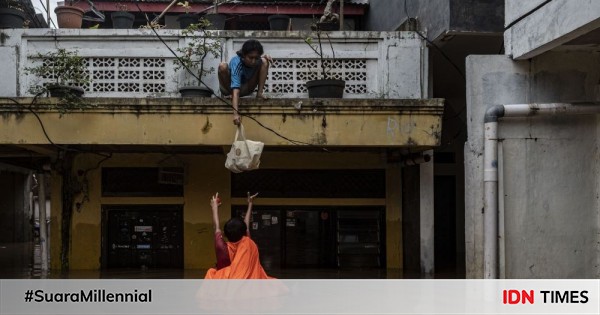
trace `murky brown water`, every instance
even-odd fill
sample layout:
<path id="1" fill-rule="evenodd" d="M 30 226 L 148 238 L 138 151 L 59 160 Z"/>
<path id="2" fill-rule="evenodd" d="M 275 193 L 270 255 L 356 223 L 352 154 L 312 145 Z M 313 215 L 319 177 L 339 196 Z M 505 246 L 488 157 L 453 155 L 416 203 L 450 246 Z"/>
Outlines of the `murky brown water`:
<path id="1" fill-rule="evenodd" d="M 13 243 L 9 244 L 0 244 L 0 279 L 36 279 L 40 278 L 61 279 L 202 279 L 207 271 L 203 269 L 125 269 L 103 270 L 73 270 L 66 272 L 53 270 L 47 273 L 43 273 L 40 268 L 39 251 L 39 246 L 35 246 L 29 243 Z M 282 279 L 380 279 L 427 278 L 419 274 L 408 274 L 399 269 L 375 269 L 371 268 L 359 269 L 314 269 L 298 268 L 296 269 L 280 269 L 266 270 L 269 275 Z M 438 273 L 433 278 L 463 278 L 464 276 L 451 273 Z"/>

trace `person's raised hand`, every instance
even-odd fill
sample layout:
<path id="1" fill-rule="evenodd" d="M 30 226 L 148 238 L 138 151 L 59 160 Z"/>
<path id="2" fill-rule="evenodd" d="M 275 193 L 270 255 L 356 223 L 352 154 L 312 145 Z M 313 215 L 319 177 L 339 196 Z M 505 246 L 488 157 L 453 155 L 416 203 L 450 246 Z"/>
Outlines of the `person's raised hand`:
<path id="1" fill-rule="evenodd" d="M 218 191 L 216 194 L 211 197 L 211 199 L 210 204 L 212 208 L 218 208 L 221 204 L 221 200 L 219 196 Z"/>
<path id="2" fill-rule="evenodd" d="M 250 195 L 250 192 L 247 192 L 247 201 L 248 203 L 252 203 L 254 198 L 259 194 L 258 192 L 253 195 Z"/>

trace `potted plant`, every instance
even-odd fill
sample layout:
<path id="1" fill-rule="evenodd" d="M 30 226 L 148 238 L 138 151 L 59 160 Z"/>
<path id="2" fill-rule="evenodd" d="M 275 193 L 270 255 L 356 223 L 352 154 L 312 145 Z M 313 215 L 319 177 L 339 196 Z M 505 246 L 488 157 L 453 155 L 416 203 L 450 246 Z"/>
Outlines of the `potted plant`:
<path id="1" fill-rule="evenodd" d="M 196 84 L 190 84 L 180 88 L 179 90 L 183 97 L 197 97 L 195 96 L 207 97 L 211 97 L 211 91 L 203 86 L 201 81 L 204 76 L 213 72 L 215 69 L 206 65 L 206 57 L 211 55 L 215 58 L 219 58 L 221 53 L 222 44 L 220 39 L 214 37 L 209 30 L 210 22 L 203 18 L 196 24 L 190 24 L 181 34 L 189 39 L 187 46 L 176 49 L 181 54 L 174 60 L 175 66 L 175 70 L 193 71 L 194 80 Z"/>
<path id="2" fill-rule="evenodd" d="M 345 80 L 332 79 L 330 73 L 331 69 L 330 65 L 332 65 L 335 58 L 335 52 L 329 36 L 326 34 L 332 52 L 332 56 L 331 58 L 325 55 L 323 51 L 322 36 L 322 32 L 317 25 L 316 30 L 317 44 L 313 44 L 312 38 L 308 37 L 303 41 L 319 56 L 321 69 L 320 73 L 321 75 L 321 79 L 308 81 L 306 82 L 309 98 L 342 98 L 345 86 Z"/>
<path id="3" fill-rule="evenodd" d="M 128 29 L 132 28 L 135 20 L 135 15 L 129 12 L 128 11 L 128 6 L 120 3 L 117 3 L 116 6 L 119 11 L 112 12 L 111 17 L 113 29 Z"/>
<path id="4" fill-rule="evenodd" d="M 35 75 L 38 79 L 39 83 L 30 87 L 29 92 L 36 95 L 40 95 L 46 93 L 53 97 L 59 97 L 61 102 L 58 108 L 62 114 L 71 109 L 80 109 L 90 106 L 81 100 L 85 90 L 82 87 L 90 84 L 90 80 L 87 66 L 87 62 L 83 57 L 79 56 L 77 50 L 71 52 L 61 47 L 61 49 L 43 54 L 39 53 L 33 57 L 42 60 L 36 66 L 24 68 L 27 74 Z"/>
<path id="5" fill-rule="evenodd" d="M 274 15 L 270 15 L 268 18 L 269 23 L 270 27 L 270 30 L 277 30 L 284 31 L 289 30 L 290 26 L 291 19 L 288 15 L 276 14 Z"/>
<path id="6" fill-rule="evenodd" d="M 22 28 L 26 18 L 23 8 L 19 0 L 0 0 L 0 28 Z"/>
<path id="7" fill-rule="evenodd" d="M 333 4 L 336 0 L 328 0 L 328 1 L 325 7 L 324 12 L 319 21 L 313 24 L 312 27 L 313 30 L 328 31 L 334 31 L 339 30 L 339 15 L 332 12 L 332 8 Z"/>
<path id="8" fill-rule="evenodd" d="M 210 25 L 211 29 L 220 30 L 224 30 L 225 28 L 226 16 L 218 13 L 218 6 L 230 0 L 213 0 L 212 12 L 204 15 L 204 18 L 210 22 Z"/>
<path id="9" fill-rule="evenodd" d="M 270 30 L 276 30 L 285 31 L 290 29 L 291 20 L 289 16 L 287 15 L 279 14 L 279 9 L 277 5 L 277 14 L 271 15 L 268 18 L 269 23 L 270 27 Z"/>
<path id="10" fill-rule="evenodd" d="M 180 29 L 185 29 L 192 24 L 198 23 L 198 15 L 194 13 L 190 13 L 191 8 L 192 8 L 188 1 L 184 1 L 186 2 L 180 2 L 176 4 L 180 6 L 185 10 L 185 14 L 179 15 L 177 18 L 180 24 Z"/>
<path id="11" fill-rule="evenodd" d="M 57 17 L 57 23 L 60 28 L 81 28 L 84 14 L 84 10 L 73 5 L 79 0 L 67 0 L 63 6 L 57 6 L 54 11 Z"/>

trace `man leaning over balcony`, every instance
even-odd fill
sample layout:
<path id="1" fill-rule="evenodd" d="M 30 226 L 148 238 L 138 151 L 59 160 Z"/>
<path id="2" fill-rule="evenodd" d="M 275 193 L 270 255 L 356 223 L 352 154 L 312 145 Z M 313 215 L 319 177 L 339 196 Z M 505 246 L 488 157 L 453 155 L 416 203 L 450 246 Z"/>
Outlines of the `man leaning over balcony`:
<path id="1" fill-rule="evenodd" d="M 268 55 L 263 55 L 264 52 L 261 44 L 258 40 L 250 39 L 243 44 L 242 49 L 236 52 L 236 56 L 233 57 L 228 64 L 224 62 L 220 63 L 218 73 L 221 95 L 232 97 L 232 106 L 234 107 L 233 122 L 236 126 L 241 123 L 241 118 L 238 112 L 239 99 L 252 93 L 258 87 L 256 98 L 266 99 L 263 93 L 270 63 L 272 62 L 272 58 Z"/>

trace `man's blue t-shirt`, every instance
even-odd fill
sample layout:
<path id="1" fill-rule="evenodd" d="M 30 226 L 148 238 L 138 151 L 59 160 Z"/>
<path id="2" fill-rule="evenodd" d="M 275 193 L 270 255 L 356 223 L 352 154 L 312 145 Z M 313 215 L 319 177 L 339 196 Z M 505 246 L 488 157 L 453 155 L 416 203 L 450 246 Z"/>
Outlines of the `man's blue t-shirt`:
<path id="1" fill-rule="evenodd" d="M 262 63 L 262 59 L 259 57 L 257 66 L 253 67 L 248 67 L 244 65 L 240 56 L 236 55 L 231 60 L 229 64 L 229 69 L 231 81 L 231 89 L 240 89 L 243 84 L 253 77 L 255 73 L 259 68 Z"/>

